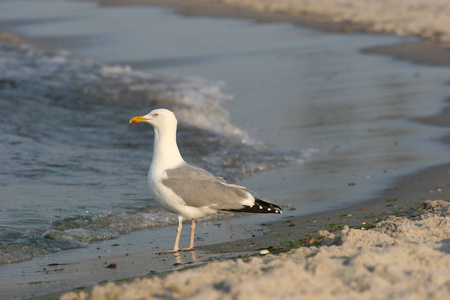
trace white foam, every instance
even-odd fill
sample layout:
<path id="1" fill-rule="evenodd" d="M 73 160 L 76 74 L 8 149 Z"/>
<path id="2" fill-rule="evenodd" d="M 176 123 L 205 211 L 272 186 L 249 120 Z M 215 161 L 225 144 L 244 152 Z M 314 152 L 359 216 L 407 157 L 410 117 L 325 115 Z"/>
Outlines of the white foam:
<path id="1" fill-rule="evenodd" d="M 133 101 L 149 106 L 164 106 L 174 111 L 181 122 L 185 124 L 207 130 L 228 137 L 236 137 L 242 140 L 248 141 L 249 137 L 244 131 L 231 123 L 229 114 L 223 105 L 234 100 L 233 96 L 225 92 L 226 83 L 222 81 L 213 81 L 198 77 L 185 77 L 162 74 L 155 74 L 135 71 L 129 66 L 103 64 L 74 56 L 70 52 L 62 50 L 55 53 L 44 53 L 25 44 L 13 51 L 3 51 L 0 60 L 0 77 L 21 81 L 43 78 L 47 79 L 54 78 L 74 85 L 84 85 L 95 86 L 101 89 L 107 88 L 112 100 L 119 101 Z M 137 93 L 133 97 L 126 97 L 127 94 Z M 4 42 L 0 42 L 0 47 L 5 46 Z"/>

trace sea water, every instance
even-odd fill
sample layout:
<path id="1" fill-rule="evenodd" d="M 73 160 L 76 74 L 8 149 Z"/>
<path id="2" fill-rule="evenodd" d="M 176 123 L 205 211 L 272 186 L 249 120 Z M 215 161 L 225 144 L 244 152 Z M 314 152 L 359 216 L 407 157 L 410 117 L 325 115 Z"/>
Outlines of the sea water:
<path id="1" fill-rule="evenodd" d="M 1 42 L 0 47 L 2 129 L 0 135 L 2 142 L 1 193 L 0 258 L 3 263 L 23 260 L 37 254 L 83 246 L 87 243 L 116 237 L 134 230 L 175 224 L 176 217 L 163 211 L 151 200 L 143 184 L 151 159 L 153 131 L 150 126 L 128 125 L 128 119 L 138 113 L 145 114 L 149 108 L 163 106 L 173 110 L 180 119 L 178 140 L 186 160 L 208 169 L 220 176 L 234 180 L 253 172 L 282 166 L 292 162 L 301 162 L 304 156 L 302 152 L 286 152 L 247 142 L 248 136 L 231 123 L 223 105 L 232 98 L 221 90 L 223 83 L 194 78 L 155 75 L 133 71 L 129 67 L 111 66 L 75 57 L 65 52 L 46 54 L 29 46 L 14 46 Z"/>
<path id="2" fill-rule="evenodd" d="M 43 51 L 29 45 L 0 44 L 0 161 L 0 263 L 20 262 L 41 254 L 86 246 L 94 242 L 116 238 L 132 231 L 176 224 L 176 217 L 159 208 L 149 195 L 145 178 L 151 159 L 153 131 L 147 124 L 128 125 L 129 117 L 145 114 L 155 107 L 165 107 L 174 111 L 180 120 L 178 139 L 182 154 L 188 162 L 207 169 L 229 181 L 248 184 L 261 195 L 273 198 L 284 207 L 295 207 L 297 214 L 305 213 L 307 205 L 316 205 L 319 210 L 364 200 L 390 176 L 405 174 L 413 169 L 444 161 L 447 156 L 436 140 L 443 135 L 443 130 L 413 122 L 408 119 L 438 113 L 448 92 L 448 72 L 443 68 L 413 65 L 388 58 L 358 54 L 359 49 L 376 44 L 400 41 L 397 37 L 382 37 L 328 34 L 303 29 L 287 24 L 258 25 L 248 21 L 182 18 L 165 10 L 145 7 L 129 8 L 100 8 L 96 4 L 68 1 L 41 0 L 37 1 L 0 1 L 0 23 L 48 50 Z M 256 179 L 265 177 L 263 186 L 258 186 Z M 357 182 L 356 188 L 347 184 Z"/>

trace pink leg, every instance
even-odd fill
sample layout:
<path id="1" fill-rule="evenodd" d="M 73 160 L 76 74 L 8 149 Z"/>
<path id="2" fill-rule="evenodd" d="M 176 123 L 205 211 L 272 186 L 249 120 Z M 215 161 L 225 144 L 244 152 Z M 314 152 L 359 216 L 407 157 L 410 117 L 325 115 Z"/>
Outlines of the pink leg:
<path id="1" fill-rule="evenodd" d="M 182 229 L 182 224 L 183 218 L 180 216 L 178 216 L 179 223 L 177 229 L 177 233 L 175 241 L 175 243 L 173 251 L 176 252 L 179 250 L 179 242 Z"/>
<path id="2" fill-rule="evenodd" d="M 194 218 L 193 220 L 192 218 L 191 229 L 190 245 L 188 249 L 194 249 L 194 240 L 196 224 Z"/>

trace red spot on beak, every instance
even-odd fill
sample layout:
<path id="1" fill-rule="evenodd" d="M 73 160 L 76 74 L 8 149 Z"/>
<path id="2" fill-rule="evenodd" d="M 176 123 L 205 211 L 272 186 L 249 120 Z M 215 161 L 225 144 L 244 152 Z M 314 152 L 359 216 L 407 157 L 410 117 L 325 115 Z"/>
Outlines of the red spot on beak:
<path id="1" fill-rule="evenodd" d="M 137 121 L 136 120 L 132 120 L 131 123 L 137 123 Z"/>

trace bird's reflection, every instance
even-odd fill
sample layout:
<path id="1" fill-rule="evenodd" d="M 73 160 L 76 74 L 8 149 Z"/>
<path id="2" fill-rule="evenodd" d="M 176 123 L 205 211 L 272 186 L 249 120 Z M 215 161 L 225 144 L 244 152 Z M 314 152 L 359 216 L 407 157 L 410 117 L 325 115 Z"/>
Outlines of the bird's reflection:
<path id="1" fill-rule="evenodd" d="M 183 257 L 184 259 L 187 255 L 187 253 L 190 253 L 191 258 L 192 262 L 198 262 L 197 255 L 195 251 L 193 250 L 191 251 L 181 251 L 173 252 L 174 258 L 175 258 L 175 262 L 177 265 L 181 265 L 185 264 L 183 261 Z"/>

